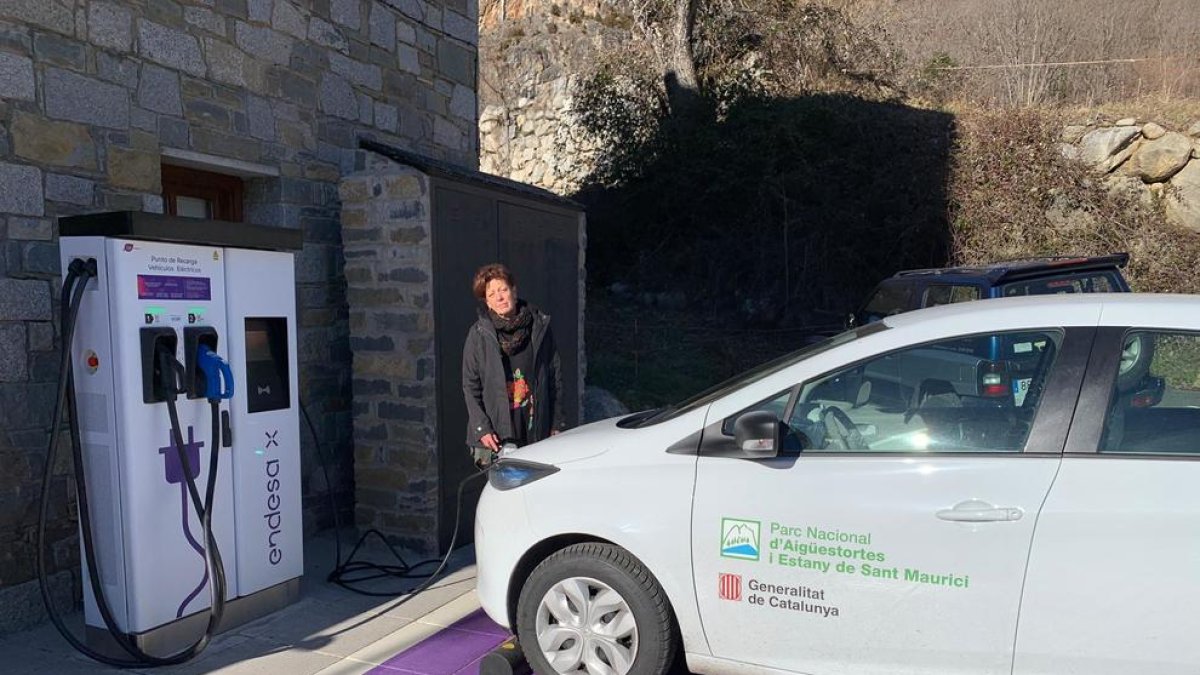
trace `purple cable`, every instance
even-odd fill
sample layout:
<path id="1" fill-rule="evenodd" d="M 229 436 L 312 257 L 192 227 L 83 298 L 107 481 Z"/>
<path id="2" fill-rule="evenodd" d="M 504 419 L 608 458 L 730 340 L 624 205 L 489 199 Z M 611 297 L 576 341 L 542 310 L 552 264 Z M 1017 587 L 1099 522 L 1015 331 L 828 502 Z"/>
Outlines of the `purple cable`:
<path id="1" fill-rule="evenodd" d="M 196 540 L 190 531 L 187 486 L 180 482 L 182 507 L 181 507 L 183 531 L 190 545 L 201 557 L 205 565 L 203 578 L 199 584 L 184 600 L 179 607 L 177 613 L 177 619 L 182 617 L 186 607 L 204 588 L 208 582 L 208 563 L 204 550 Z"/>

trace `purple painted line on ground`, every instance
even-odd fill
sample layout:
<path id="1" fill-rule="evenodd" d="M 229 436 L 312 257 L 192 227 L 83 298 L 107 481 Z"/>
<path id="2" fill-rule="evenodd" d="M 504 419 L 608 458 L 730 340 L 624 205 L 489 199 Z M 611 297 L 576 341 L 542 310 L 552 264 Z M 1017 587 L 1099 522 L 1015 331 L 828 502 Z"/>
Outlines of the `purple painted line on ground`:
<path id="1" fill-rule="evenodd" d="M 454 675 L 480 675 L 481 664 L 483 657 L 476 659 L 466 666 L 455 673 Z"/>
<path id="2" fill-rule="evenodd" d="M 478 660 L 507 640 L 509 633 L 489 620 L 480 609 L 458 622 L 396 655 L 370 671 L 368 675 L 393 675 L 398 672 L 419 675 L 454 675 L 461 673 L 478 672 Z M 471 665 L 475 666 L 474 671 L 470 670 Z"/>
<path id="3" fill-rule="evenodd" d="M 498 636 L 505 638 L 509 637 L 510 633 L 504 628 L 493 622 L 482 610 L 478 610 L 452 625 L 452 628 L 460 630 Z"/>

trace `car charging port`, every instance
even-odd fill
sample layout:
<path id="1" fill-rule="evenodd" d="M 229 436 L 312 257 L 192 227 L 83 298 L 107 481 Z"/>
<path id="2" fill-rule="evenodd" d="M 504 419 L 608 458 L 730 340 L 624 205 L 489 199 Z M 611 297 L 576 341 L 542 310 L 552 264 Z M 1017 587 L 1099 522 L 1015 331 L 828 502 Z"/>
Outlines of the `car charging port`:
<path id="1" fill-rule="evenodd" d="M 162 402 L 174 397 L 176 393 L 171 385 L 173 374 L 163 370 L 163 363 L 159 356 L 161 352 L 170 353 L 172 360 L 177 352 L 178 342 L 178 335 L 175 329 L 167 327 L 145 327 L 140 330 L 143 396 L 143 401 L 148 404 Z"/>
<path id="2" fill-rule="evenodd" d="M 205 398 L 210 384 L 205 369 L 200 366 L 200 350 L 202 346 L 212 353 L 216 353 L 218 344 L 218 334 L 214 328 L 205 326 L 184 328 L 185 379 L 188 399 L 194 399 Z"/>

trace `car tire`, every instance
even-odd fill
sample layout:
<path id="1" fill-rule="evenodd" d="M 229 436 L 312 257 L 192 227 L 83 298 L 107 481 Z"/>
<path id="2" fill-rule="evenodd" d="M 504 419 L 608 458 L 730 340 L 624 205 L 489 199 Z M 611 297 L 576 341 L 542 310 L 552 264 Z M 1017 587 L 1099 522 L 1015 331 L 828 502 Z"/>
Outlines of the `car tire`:
<path id="1" fill-rule="evenodd" d="M 1118 365 L 1117 390 L 1122 393 L 1131 391 L 1141 386 L 1154 358 L 1155 337 L 1148 333 L 1140 333 L 1126 339 L 1123 345 L 1121 358 Z"/>
<path id="2" fill-rule="evenodd" d="M 604 668 L 581 670 L 587 659 L 598 659 L 614 672 L 630 675 L 664 675 L 670 672 L 675 660 L 679 638 L 671 607 L 663 589 L 643 564 L 622 548 L 610 544 L 586 543 L 569 546 L 551 555 L 536 568 L 522 587 L 517 606 L 517 632 L 520 644 L 533 671 L 539 675 L 556 675 L 575 672 L 595 672 Z M 599 609 L 612 610 L 600 616 L 591 615 Z M 563 617 L 561 622 L 552 611 L 552 607 Z M 598 600 L 604 605 L 591 604 Z"/>

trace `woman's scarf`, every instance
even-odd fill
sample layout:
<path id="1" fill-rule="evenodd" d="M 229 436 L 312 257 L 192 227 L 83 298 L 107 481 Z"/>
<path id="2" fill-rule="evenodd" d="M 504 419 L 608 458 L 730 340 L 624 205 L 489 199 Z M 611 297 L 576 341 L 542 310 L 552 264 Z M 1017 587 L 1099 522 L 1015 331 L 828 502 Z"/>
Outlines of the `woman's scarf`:
<path id="1" fill-rule="evenodd" d="M 488 313 L 494 327 L 495 327 L 501 348 L 504 354 L 510 356 L 524 349 L 530 340 L 533 315 L 526 303 L 519 302 L 516 310 L 512 315 L 502 316 L 488 309 Z"/>

